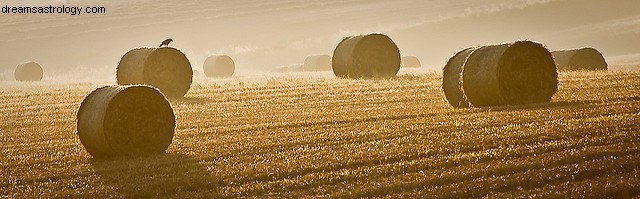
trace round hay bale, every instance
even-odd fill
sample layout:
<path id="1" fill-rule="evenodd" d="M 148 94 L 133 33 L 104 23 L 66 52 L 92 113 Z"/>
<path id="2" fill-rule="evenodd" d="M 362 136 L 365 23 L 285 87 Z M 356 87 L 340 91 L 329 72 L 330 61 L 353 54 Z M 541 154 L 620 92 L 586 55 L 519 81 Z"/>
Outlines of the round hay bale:
<path id="1" fill-rule="evenodd" d="M 304 67 L 304 65 L 302 64 L 294 64 L 287 67 L 287 72 L 302 72 Z"/>
<path id="2" fill-rule="evenodd" d="M 593 48 L 580 48 L 582 49 L 577 49 L 556 51 L 552 52 L 554 58 L 558 68 L 558 70 L 607 70 L 608 65 L 603 56 L 599 51 Z"/>
<path id="3" fill-rule="evenodd" d="M 188 91 L 192 83 L 193 75 L 193 71 L 190 63 L 186 56 L 180 51 L 174 48 L 167 47 L 161 48 L 140 48 L 131 50 L 124 55 L 117 66 L 116 73 L 117 83 L 120 85 L 129 85 L 144 84 L 156 87 L 168 97 L 183 97 Z"/>
<path id="4" fill-rule="evenodd" d="M 331 56 L 327 55 L 314 55 L 306 58 L 304 61 L 303 69 L 306 71 L 328 71 L 332 69 L 331 66 Z"/>
<path id="5" fill-rule="evenodd" d="M 131 156 L 155 154 L 164 152 L 171 143 L 176 125 L 174 113 L 165 96 L 156 89 L 148 86 L 138 85 L 131 86 L 108 86 L 96 89 L 84 99 L 77 113 L 77 133 L 83 146 L 93 157 Z"/>
<path id="6" fill-rule="evenodd" d="M 384 78 L 389 77 L 394 77 L 397 73 L 400 67 L 400 53 L 398 48 L 394 42 L 387 36 L 382 34 L 367 34 L 362 35 L 347 37 L 340 42 L 335 49 L 332 58 L 332 67 L 334 74 L 338 77 L 343 77 L 358 78 L 363 77 L 367 78 L 380 77 Z"/>
<path id="7" fill-rule="evenodd" d="M 289 67 L 287 66 L 278 66 L 280 67 L 275 67 L 277 68 L 273 69 L 273 72 L 280 73 L 284 73 L 289 72 Z"/>
<path id="8" fill-rule="evenodd" d="M 24 62 L 26 63 L 19 64 L 16 68 L 14 74 L 16 80 L 19 81 L 38 81 L 42 80 L 43 76 L 43 70 L 41 66 L 38 63 L 34 62 Z"/>
<path id="9" fill-rule="evenodd" d="M 408 68 L 417 68 L 421 67 L 421 64 L 418 58 L 414 56 L 403 56 L 401 60 L 401 67 Z"/>
<path id="10" fill-rule="evenodd" d="M 232 58 L 226 55 L 218 55 L 216 56 L 211 56 L 206 59 L 203 65 L 203 70 L 206 76 L 209 77 L 229 77 L 233 75 L 235 70 L 235 64 Z"/>
<path id="11" fill-rule="evenodd" d="M 548 102 L 557 90 L 557 76 L 556 65 L 550 52 L 541 44 L 529 41 L 517 41 L 519 42 L 497 45 L 483 46 L 473 51 L 467 59 L 463 67 L 462 78 L 463 89 L 466 97 L 473 106 L 479 107 L 509 105 L 518 105 L 534 103 Z"/>
<path id="12" fill-rule="evenodd" d="M 458 52 L 454 56 L 450 58 L 446 64 L 443 69 L 443 81 L 442 86 L 445 96 L 447 100 L 453 107 L 458 108 L 465 108 L 470 107 L 469 103 L 465 96 L 462 88 L 462 84 L 461 79 L 463 66 L 469 56 L 475 49 L 475 47 L 471 47 Z"/>

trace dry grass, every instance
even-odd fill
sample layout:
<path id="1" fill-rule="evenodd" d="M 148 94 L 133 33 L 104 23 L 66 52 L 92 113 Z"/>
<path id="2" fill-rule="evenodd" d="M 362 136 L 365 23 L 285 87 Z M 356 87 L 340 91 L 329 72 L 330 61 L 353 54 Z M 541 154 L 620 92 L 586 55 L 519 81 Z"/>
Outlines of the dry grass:
<path id="1" fill-rule="evenodd" d="M 76 134 L 75 115 L 81 100 L 98 85 L 59 85 L 47 87 L 6 89 L 0 92 L 0 147 L 0 194 L 12 197 L 146 197 L 251 196 L 394 197 L 513 197 L 518 195 L 603 197 L 610 196 L 637 196 L 640 192 L 640 72 L 570 72 L 560 74 L 558 92 L 551 103 L 512 107 L 454 109 L 447 104 L 441 90 L 441 74 L 403 75 L 391 80 L 325 79 L 282 79 L 253 83 L 231 82 L 224 83 L 196 82 L 185 98 L 171 100 L 177 119 L 177 129 L 174 141 L 165 155 L 134 159 L 94 160 L 82 147 Z"/>

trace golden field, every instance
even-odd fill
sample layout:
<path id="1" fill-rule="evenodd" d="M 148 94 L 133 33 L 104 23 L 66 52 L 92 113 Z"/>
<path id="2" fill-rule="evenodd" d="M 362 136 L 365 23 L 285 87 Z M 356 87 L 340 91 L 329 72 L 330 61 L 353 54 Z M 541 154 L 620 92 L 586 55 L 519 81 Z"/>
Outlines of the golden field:
<path id="1" fill-rule="evenodd" d="M 166 154 L 140 158 L 94 159 L 85 151 L 76 134 L 76 113 L 83 98 L 101 84 L 50 84 L 42 83 L 5 85 L 0 92 L 0 197 L 32 198 L 71 197 L 95 198 L 112 197 L 194 198 L 199 197 L 324 197 L 351 198 L 364 197 L 417 198 L 502 197 L 511 198 L 519 196 L 558 197 L 637 197 L 640 193 L 640 72 L 569 72 L 560 74 L 558 92 L 550 103 L 507 107 L 454 109 L 444 100 L 440 73 L 407 74 L 388 80 L 320 78 L 275 78 L 258 82 L 196 80 L 186 97 L 182 99 L 170 99 L 177 121 L 176 135 Z"/>

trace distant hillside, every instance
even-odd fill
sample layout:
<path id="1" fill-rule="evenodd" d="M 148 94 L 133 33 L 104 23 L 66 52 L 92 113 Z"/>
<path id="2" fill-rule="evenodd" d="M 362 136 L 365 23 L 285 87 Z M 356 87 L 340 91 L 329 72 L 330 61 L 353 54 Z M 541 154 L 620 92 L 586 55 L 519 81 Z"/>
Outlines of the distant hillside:
<path id="1" fill-rule="evenodd" d="M 39 61 L 52 75 L 64 76 L 71 71 L 78 77 L 112 79 L 113 69 L 123 54 L 130 49 L 145 46 L 156 46 L 164 39 L 170 37 L 176 41 L 172 45 L 183 50 L 190 59 L 195 69 L 200 69 L 202 63 L 207 56 L 214 54 L 228 54 L 234 57 L 240 71 L 269 71 L 278 66 L 300 63 L 310 54 L 331 53 L 338 42 L 347 35 L 369 32 L 380 32 L 388 34 L 396 41 L 403 54 L 416 55 L 426 67 L 437 69 L 457 50 L 473 45 L 506 42 L 518 39 L 535 39 L 554 49 L 588 46 L 596 47 L 613 60 L 640 60 L 636 58 L 638 53 L 640 16 L 635 9 L 640 6 L 640 1 L 615 0 L 611 1 L 587 0 L 523 0 L 519 1 L 501 0 L 442 0 L 424 1 L 420 0 L 378 1 L 355 0 L 343 1 L 304 1 L 284 0 L 262 1 L 197 1 L 193 0 L 175 1 L 168 0 L 106 1 L 40 1 L 46 5 L 85 6 L 105 6 L 107 14 L 84 14 L 77 16 L 62 14 L 0 14 L 0 77 L 9 78 L 15 65 L 27 61 Z M 4 0 L 1 6 L 16 6 L 22 4 L 38 4 L 32 1 Z"/>

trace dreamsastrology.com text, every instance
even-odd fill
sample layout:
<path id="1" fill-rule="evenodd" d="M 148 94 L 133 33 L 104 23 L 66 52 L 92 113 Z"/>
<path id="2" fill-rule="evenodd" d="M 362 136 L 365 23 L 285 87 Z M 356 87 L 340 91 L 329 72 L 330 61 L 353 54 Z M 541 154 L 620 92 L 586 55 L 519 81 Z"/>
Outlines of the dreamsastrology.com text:
<path id="1" fill-rule="evenodd" d="M 14 7 L 14 6 L 5 5 L 2 9 L 2 14 L 61 14 L 80 15 L 81 13 L 94 14 L 106 13 L 106 7 L 92 7 L 70 6 L 64 6 L 66 5 L 58 6 L 51 6 L 53 5 L 45 6 L 18 6 Z"/>

